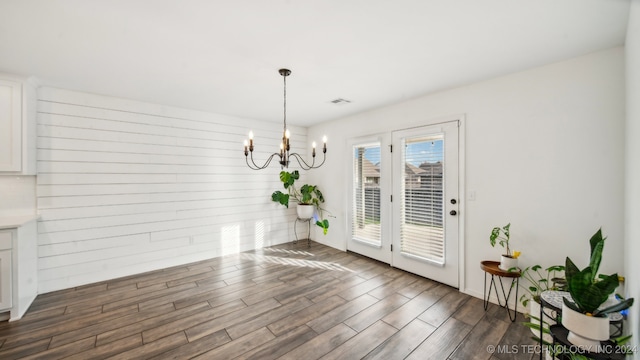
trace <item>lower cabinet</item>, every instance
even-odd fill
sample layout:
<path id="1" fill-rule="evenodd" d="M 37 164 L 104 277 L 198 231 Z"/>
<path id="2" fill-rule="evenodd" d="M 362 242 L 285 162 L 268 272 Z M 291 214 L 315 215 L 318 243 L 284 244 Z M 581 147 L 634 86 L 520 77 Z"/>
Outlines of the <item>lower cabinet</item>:
<path id="1" fill-rule="evenodd" d="M 0 223 L 0 319 L 12 321 L 20 319 L 25 313 L 37 295 L 37 222 L 34 217 L 27 217 L 4 224 Z"/>
<path id="2" fill-rule="evenodd" d="M 12 293 L 11 254 L 11 250 L 0 250 L 0 311 L 6 310 L 12 308 Z"/>

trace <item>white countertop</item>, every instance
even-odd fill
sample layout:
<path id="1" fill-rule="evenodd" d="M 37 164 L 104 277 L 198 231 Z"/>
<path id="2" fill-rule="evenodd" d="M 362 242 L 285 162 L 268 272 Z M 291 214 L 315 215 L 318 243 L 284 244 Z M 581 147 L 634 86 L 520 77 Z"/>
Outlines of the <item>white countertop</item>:
<path id="1" fill-rule="evenodd" d="M 37 219 L 39 216 L 35 214 L 30 215 L 10 216 L 0 217 L 0 229 L 14 228 L 18 228 L 30 221 Z"/>

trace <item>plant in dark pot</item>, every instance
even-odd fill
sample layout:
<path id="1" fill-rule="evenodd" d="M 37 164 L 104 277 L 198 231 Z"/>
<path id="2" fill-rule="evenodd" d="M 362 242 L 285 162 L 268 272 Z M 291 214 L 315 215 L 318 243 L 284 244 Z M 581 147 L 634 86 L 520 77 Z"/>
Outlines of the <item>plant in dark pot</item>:
<path id="1" fill-rule="evenodd" d="M 320 205 L 325 201 L 323 195 L 316 185 L 303 184 L 299 189 L 295 186 L 295 182 L 299 179 L 300 175 L 298 171 L 294 170 L 293 172 L 282 171 L 279 176 L 282 183 L 287 192 L 286 194 L 278 190 L 272 193 L 272 201 L 279 203 L 288 208 L 289 203 L 291 199 L 295 200 L 298 205 L 297 210 L 298 218 L 303 219 L 310 219 L 314 218 L 314 213 L 318 214 L 317 215 L 315 224 L 323 229 L 323 232 L 326 236 L 329 226 L 329 221 L 323 218 L 323 210 Z"/>
<path id="2" fill-rule="evenodd" d="M 609 339 L 609 321 L 608 314 L 629 308 L 633 303 L 633 298 L 623 300 L 613 305 L 601 308 L 619 284 L 618 274 L 608 275 L 598 275 L 598 271 L 601 261 L 605 239 L 602 235 L 601 228 L 590 238 L 590 258 L 589 265 L 581 271 L 568 256 L 566 260 L 565 273 L 568 291 L 572 299 L 564 298 L 562 317 L 562 323 L 569 331 L 568 340 L 573 344 L 598 349 L 599 342 Z"/>
<path id="3" fill-rule="evenodd" d="M 517 259 L 521 253 L 519 251 L 515 251 L 512 253 L 509 246 L 510 236 L 510 223 L 509 223 L 501 228 L 497 226 L 493 228 L 489 238 L 491 246 L 495 247 L 496 243 L 498 243 L 506 249 L 506 254 L 501 255 L 501 262 L 499 268 L 506 271 L 517 270 Z"/>

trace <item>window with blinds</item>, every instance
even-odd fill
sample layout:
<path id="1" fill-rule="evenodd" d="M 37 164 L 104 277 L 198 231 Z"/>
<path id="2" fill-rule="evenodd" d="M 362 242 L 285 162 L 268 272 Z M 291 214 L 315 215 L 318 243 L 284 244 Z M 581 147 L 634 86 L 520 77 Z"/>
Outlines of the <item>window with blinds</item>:
<path id="1" fill-rule="evenodd" d="M 402 192 L 400 222 L 401 250 L 403 254 L 420 258 L 443 265 L 445 261 L 445 248 L 443 218 L 444 203 L 443 197 L 444 135 L 436 135 L 434 136 L 405 139 L 402 157 L 404 164 L 404 172 L 402 176 Z"/>
<path id="2" fill-rule="evenodd" d="M 353 147 L 353 172 L 352 227 L 352 239 L 370 244 L 376 246 L 381 246 L 380 207 L 380 143 L 368 143 L 370 144 L 357 145 Z"/>

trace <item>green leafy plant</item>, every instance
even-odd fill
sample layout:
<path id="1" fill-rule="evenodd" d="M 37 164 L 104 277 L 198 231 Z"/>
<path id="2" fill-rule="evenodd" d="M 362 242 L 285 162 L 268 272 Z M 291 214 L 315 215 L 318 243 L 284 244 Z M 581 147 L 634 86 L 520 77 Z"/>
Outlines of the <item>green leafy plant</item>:
<path id="1" fill-rule="evenodd" d="M 512 255 L 509 245 L 510 237 L 510 223 L 501 228 L 499 227 L 494 227 L 491 232 L 490 238 L 489 238 L 491 246 L 495 247 L 496 243 L 498 243 L 502 246 L 506 248 L 507 256 L 511 257 Z"/>
<path id="2" fill-rule="evenodd" d="M 549 328 L 551 324 L 543 320 L 542 322 L 543 326 L 542 328 L 543 340 L 538 336 L 532 336 L 531 338 L 539 343 L 541 342 L 545 345 L 549 346 L 553 345 L 544 337 L 550 337 L 551 335 Z M 524 322 L 521 324 L 535 331 L 536 334 L 539 334 L 541 329 L 540 320 L 539 318 L 531 314 L 530 313 L 529 318 L 538 322 Z"/>
<path id="3" fill-rule="evenodd" d="M 286 194 L 279 190 L 272 193 L 272 201 L 279 203 L 288 208 L 289 202 L 291 199 L 296 201 L 299 204 L 308 205 L 312 205 L 315 207 L 317 215 L 315 224 L 323 229 L 323 232 L 326 236 L 329 226 L 329 220 L 323 218 L 323 213 L 324 209 L 319 205 L 325 201 L 322 193 L 316 185 L 303 184 L 299 189 L 295 187 L 295 182 L 299 179 L 300 175 L 298 171 L 294 170 L 293 172 L 281 171 L 279 176 L 280 180 L 283 184 L 284 189 L 288 190 Z"/>
<path id="4" fill-rule="evenodd" d="M 590 261 L 588 266 L 581 271 L 568 256 L 566 259 L 565 272 L 568 290 L 573 301 L 563 298 L 565 305 L 575 311 L 591 316 L 604 317 L 611 313 L 620 311 L 628 308 L 633 304 L 634 298 L 622 300 L 617 304 L 599 310 L 599 308 L 615 290 L 619 283 L 619 278 L 617 273 L 612 275 L 597 275 L 601 261 L 605 238 L 602 235 L 601 228 L 590 238 Z"/>
<path id="5" fill-rule="evenodd" d="M 565 267 L 561 265 L 554 265 L 542 270 L 542 265 L 534 265 L 524 269 L 521 274 L 521 278 L 525 280 L 520 286 L 526 291 L 519 299 L 523 306 L 527 306 L 529 301 L 533 300 L 539 303 L 540 301 L 540 296 L 543 291 L 554 290 L 565 290 L 566 286 L 566 281 L 560 274 L 564 271 Z"/>

